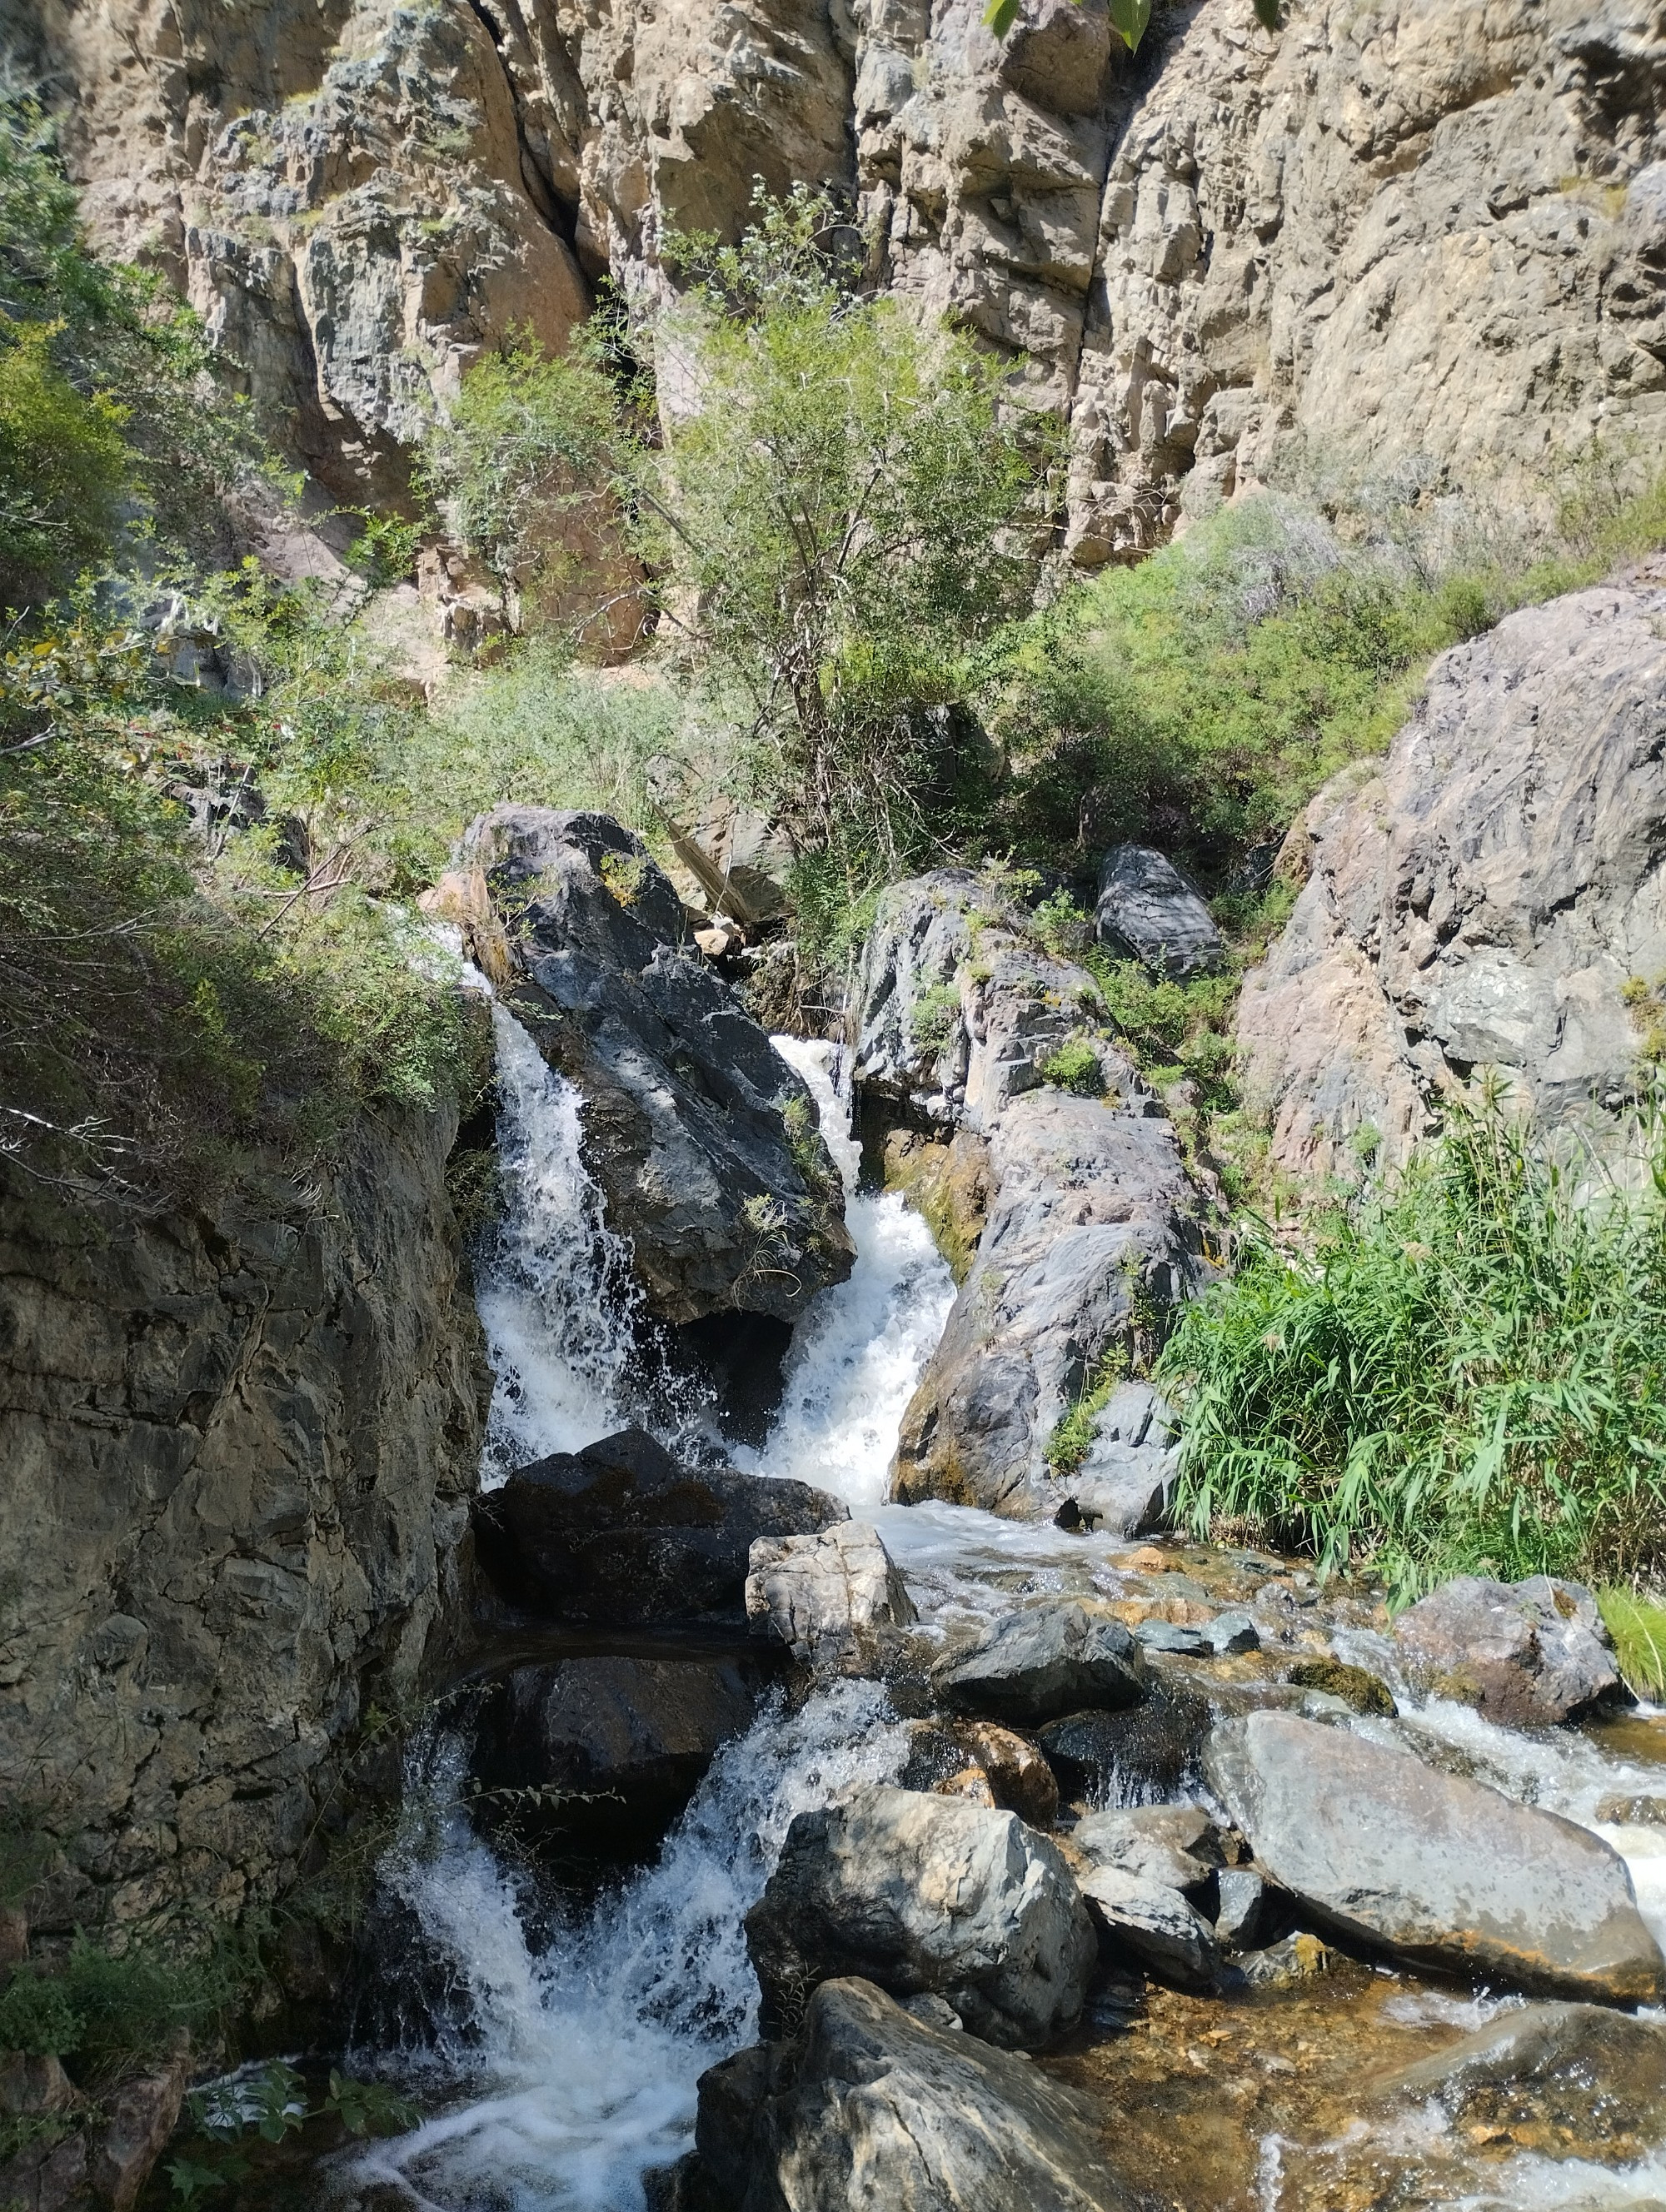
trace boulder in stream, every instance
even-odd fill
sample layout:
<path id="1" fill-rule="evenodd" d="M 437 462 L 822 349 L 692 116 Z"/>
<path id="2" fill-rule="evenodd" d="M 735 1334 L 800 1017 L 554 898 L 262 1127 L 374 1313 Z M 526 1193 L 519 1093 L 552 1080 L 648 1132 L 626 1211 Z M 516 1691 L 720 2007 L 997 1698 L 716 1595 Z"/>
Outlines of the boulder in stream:
<path id="1" fill-rule="evenodd" d="M 473 1778 L 509 1814 L 514 1826 L 641 1856 L 687 1804 L 721 1746 L 749 1728 L 769 1675 L 761 1653 L 648 1653 L 591 1651 L 527 1662 L 509 1668 L 489 1683 L 477 1711 Z"/>
<path id="2" fill-rule="evenodd" d="M 1636 2018 L 1608 2008 L 1578 2002 L 1540 2002 L 1504 2011 L 1477 2031 L 1383 2083 L 1381 2096 L 1410 2103 L 1437 2096 L 1453 2124 L 1478 2132 L 1517 2123 L 1528 2100 L 1538 2130 L 1554 2130 L 1579 2152 L 1602 2157 L 1621 2133 L 1657 2143 L 1666 2133 L 1666 2022 Z"/>
<path id="3" fill-rule="evenodd" d="M 643 1430 L 631 1427 L 574 1454 L 556 1454 L 516 1471 L 501 1488 L 479 1498 L 473 1511 L 480 1565 L 506 1598 L 544 1619 L 595 1626 L 743 1623 L 749 1555 L 757 1540 L 818 1532 L 848 1519 L 843 1503 L 800 1481 L 751 1477 L 731 1468 L 686 1468 Z"/>
<path id="4" fill-rule="evenodd" d="M 846 1520 L 808 1534 L 759 1538 L 751 1547 L 745 1596 L 749 1626 L 755 1635 L 779 1639 L 801 1663 L 828 1671 L 861 1671 L 875 1663 L 881 1630 L 906 1626 L 916 1618 L 900 1573 L 873 1525 Z"/>
<path id="5" fill-rule="evenodd" d="M 1187 1990 L 1208 1990 L 1217 1979 L 1221 1962 L 1220 1946 L 1211 1925 L 1180 1891 L 1164 1883 L 1114 1866 L 1098 1866 L 1080 1878 L 1080 1890 L 1113 1954 L 1128 1954 L 1158 1979 Z"/>
<path id="6" fill-rule="evenodd" d="M 512 977 L 502 995 L 546 1056 L 584 1095 L 587 1161 L 605 1194 L 609 1225 L 630 1241 L 635 1268 L 654 1315 L 679 1326 L 724 1310 L 796 1318 L 819 1290 L 849 1275 L 854 1251 L 843 1222 L 842 1186 L 818 1131 L 812 1095 L 727 985 L 686 945 L 682 902 L 638 837 L 604 815 L 505 804 L 477 820 L 464 840 L 470 916 L 488 902 L 498 941 L 478 951 L 488 970 Z"/>
<path id="7" fill-rule="evenodd" d="M 1409 1608 L 1395 1624 L 1395 1636 L 1420 1678 L 1440 1693 L 1474 1705 L 1487 1717 L 1506 1726 L 1548 1725 L 1582 1719 L 1608 1705 L 1631 1703 L 1594 1598 L 1584 1587 L 1541 1575 L 1512 1584 L 1468 1575 L 1452 1580 Z"/>
<path id="8" fill-rule="evenodd" d="M 842 1804 L 800 1814 L 792 1821 L 777 1868 L 746 1922 L 748 1947 L 761 1987 L 765 2027 L 794 2025 L 810 1990 L 821 1981 L 857 1972 L 903 1998 L 930 1991 L 945 1996 L 973 2033 L 1006 2048 L 1041 2048 L 1079 2017 L 1097 1950 L 1091 1923 L 1059 1850 L 1012 1814 L 952 1797 L 879 1786 L 860 1789 Z"/>
<path id="9" fill-rule="evenodd" d="M 1659 2001 L 1666 1993 L 1666 1962 L 1638 1911 L 1625 1862 L 1599 1837 L 1560 1817 L 1523 1805 L 1479 1783 L 1438 1771 L 1408 1753 L 1286 1713 L 1260 1711 L 1214 1730 L 1207 1765 L 1211 1787 L 1252 1845 L 1258 1865 L 1331 1932 L 1425 1968 L 1461 1973 L 1534 1993 L 1628 2002 Z"/>
<path id="10" fill-rule="evenodd" d="M 970 1650 L 947 1656 L 934 1671 L 934 1682 L 947 1702 L 959 1708 L 1021 1723 L 1043 1722 L 1083 1705 L 1114 1709 L 1135 1704 L 1144 1693 L 1144 1661 L 1137 1642 L 1130 1629 L 1100 1601 L 1047 1596 L 1034 1599 L 999 1617 Z"/>
<path id="11" fill-rule="evenodd" d="M 970 2036 L 915 2018 L 866 1979 L 826 1981 L 811 1996 L 800 2034 L 788 2045 L 745 2050 L 702 2077 L 695 2152 L 654 2202 L 689 2212 L 848 2212 L 858 2205 L 887 2212 L 1133 2212 L 1141 2200 L 1106 2163 L 1091 2113 L 1069 2090 L 1025 2060 L 993 2049 Z"/>

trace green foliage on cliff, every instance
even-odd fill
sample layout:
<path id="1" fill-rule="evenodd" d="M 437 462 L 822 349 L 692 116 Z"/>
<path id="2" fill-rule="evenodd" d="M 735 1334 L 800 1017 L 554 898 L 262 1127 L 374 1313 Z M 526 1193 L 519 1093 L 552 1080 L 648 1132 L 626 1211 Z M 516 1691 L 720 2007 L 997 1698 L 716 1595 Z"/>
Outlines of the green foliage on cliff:
<path id="1" fill-rule="evenodd" d="M 1460 1571 L 1515 1579 L 1543 1571 L 1620 1583 L 1666 1569 L 1666 1148 L 1651 1131 L 1654 1182 L 1641 1195 L 1605 1186 L 1594 1163 L 1558 1167 L 1494 1097 L 1473 1112 L 1450 1109 L 1447 1134 L 1387 1191 L 1327 1226 L 1310 1251 L 1286 1251 L 1266 1236 L 1250 1244 L 1235 1278 L 1183 1311 L 1157 1371 L 1183 1411 L 1179 1508 L 1200 1534 L 1224 1523 L 1316 1552 L 1327 1569 L 1369 1559 L 1406 1595 Z"/>

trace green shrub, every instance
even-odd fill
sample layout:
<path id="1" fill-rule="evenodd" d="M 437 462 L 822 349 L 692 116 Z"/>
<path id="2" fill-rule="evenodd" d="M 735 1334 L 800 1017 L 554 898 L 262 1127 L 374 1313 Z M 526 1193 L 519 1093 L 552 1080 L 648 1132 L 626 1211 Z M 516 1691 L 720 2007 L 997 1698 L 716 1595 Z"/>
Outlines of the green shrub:
<path id="1" fill-rule="evenodd" d="M 0 608 L 16 607 L 67 586 L 84 567 L 105 554 L 115 534 L 120 501 L 131 476 L 131 458 L 123 434 L 124 412 L 103 394 L 82 395 L 52 363 L 46 326 L 19 327 L 0 317 Z"/>
<path id="2" fill-rule="evenodd" d="M 1040 1064 L 1039 1072 L 1044 1082 L 1079 1096 L 1092 1097 L 1103 1097 L 1105 1088 L 1104 1071 L 1098 1049 L 1086 1036 L 1074 1036 L 1066 1040 Z"/>
<path id="3" fill-rule="evenodd" d="M 62 2056 L 76 2051 L 87 2025 L 65 1985 L 58 1979 L 27 1968 L 19 1968 L 0 1994 L 0 2051 L 17 2051 L 29 2056 Z"/>
<path id="4" fill-rule="evenodd" d="M 1288 1254 L 1264 1237 L 1250 1244 L 1237 1276 L 1183 1310 L 1157 1372 L 1183 1412 L 1178 1507 L 1200 1532 L 1224 1521 L 1317 1553 L 1327 1571 L 1364 1558 L 1378 1564 L 1402 1597 L 1458 1571 L 1487 1571 L 1511 1579 L 1542 1571 L 1624 1583 L 1666 1567 L 1666 1208 L 1657 1186 L 1640 1197 L 1603 1188 L 1593 1200 L 1575 1174 L 1550 1162 L 1493 1094 L 1474 1111 L 1453 1108 L 1447 1133 L 1389 1190 L 1322 1230 L 1311 1252 Z"/>
<path id="5" fill-rule="evenodd" d="M 0 2049 L 63 2057 L 82 2081 L 111 2081 L 167 2047 L 180 2029 L 198 2037 L 232 2012 L 245 1994 L 254 1962 L 251 1947 L 227 1936 L 183 1946 L 151 1931 L 125 1931 L 118 1948 L 78 1933 L 63 1960 L 52 1967 L 27 1964 L 15 1969 L 0 1996 Z"/>
<path id="6" fill-rule="evenodd" d="M 946 1043 L 960 1012 L 961 999 L 958 983 L 952 981 L 932 986 L 919 993 L 913 1000 L 909 1012 L 909 1029 L 916 1052 L 939 1054 Z"/>

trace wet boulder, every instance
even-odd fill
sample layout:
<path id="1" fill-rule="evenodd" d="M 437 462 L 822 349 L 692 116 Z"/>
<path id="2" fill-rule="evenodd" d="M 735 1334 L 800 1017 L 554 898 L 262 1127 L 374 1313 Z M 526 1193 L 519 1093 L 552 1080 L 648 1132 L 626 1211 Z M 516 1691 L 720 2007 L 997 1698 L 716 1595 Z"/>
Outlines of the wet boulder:
<path id="1" fill-rule="evenodd" d="M 1178 1891 L 1195 1904 L 1208 1904 L 1215 1899 L 1217 1872 L 1224 1860 L 1222 1837 L 1213 1820 L 1196 1803 L 1186 1802 L 1092 1812 L 1078 1820 L 1069 1837 L 1073 1856 L 1079 1854 L 1091 1869 L 1116 1869 Z"/>
<path id="2" fill-rule="evenodd" d="M 883 1631 L 907 1626 L 916 1616 L 901 1576 L 873 1525 L 848 1520 L 808 1534 L 760 1538 L 751 1547 L 744 1598 L 751 1633 L 779 1641 L 803 1664 L 826 1671 L 861 1672 L 875 1665 Z"/>
<path id="3" fill-rule="evenodd" d="M 801 2033 L 787 2045 L 745 2051 L 702 2076 L 695 2152 L 653 2203 L 698 2212 L 848 2212 L 857 2205 L 901 2212 L 1130 2212 L 1142 2201 L 1106 2163 L 1092 2114 L 1070 2091 L 1028 2063 L 957 2031 L 915 2018 L 866 1980 L 842 1978 L 823 1983 L 810 1999 Z"/>
<path id="4" fill-rule="evenodd" d="M 644 1656 L 623 1652 L 586 1652 L 516 1665 L 488 1683 L 477 1707 L 471 1771 L 488 1814 L 502 1808 L 517 1828 L 635 1856 L 646 1850 L 687 1805 L 720 1747 L 749 1728 L 769 1674 L 759 1655 L 714 1651 L 706 1655 Z"/>
<path id="5" fill-rule="evenodd" d="M 543 1053 L 583 1093 L 587 1161 L 605 1194 L 609 1225 L 630 1241 L 635 1268 L 654 1315 L 678 1326 L 725 1310 L 796 1319 L 819 1289 L 849 1275 L 854 1251 L 843 1224 L 842 1185 L 818 1133 L 812 1096 L 727 986 L 686 945 L 682 902 L 638 837 L 603 815 L 506 804 L 479 818 L 465 835 L 460 878 L 476 887 L 464 908 L 471 945 Z"/>
<path id="6" fill-rule="evenodd" d="M 1034 1745 L 1013 1731 L 992 1723 L 959 1718 L 916 1722 L 912 1731 L 909 1755 L 898 1782 L 903 1789 L 934 1791 L 1012 1811 L 1031 1826 L 1045 1831 L 1054 1824 L 1059 1808 L 1058 1785 L 1049 1764 Z"/>
<path id="7" fill-rule="evenodd" d="M 1529 2099 L 1535 2128 L 1601 2157 L 1621 2133 L 1657 2142 L 1666 2132 L 1666 2022 L 1636 2018 L 1605 2007 L 1576 2002 L 1541 2002 L 1505 2011 L 1475 2032 L 1393 2077 L 1381 2090 L 1382 2097 L 1416 2104 L 1437 2097 L 1453 2125 L 1477 2134 L 1518 2123 L 1524 2098 Z"/>
<path id="8" fill-rule="evenodd" d="M 839 1805 L 799 1814 L 791 1825 L 778 1865 L 746 1923 L 748 1948 L 761 1986 L 765 2028 L 793 2026 L 818 1982 L 857 1973 L 903 1998 L 931 1992 L 944 1996 L 972 2032 L 1006 2048 L 1041 2048 L 1074 2023 L 1081 2010 L 1097 1949 L 1091 1925 L 1067 1867 L 1056 1848 L 1012 1814 L 952 1797 L 869 1786 Z"/>
<path id="9" fill-rule="evenodd" d="M 1172 1409 L 1148 1383 L 1130 1381 L 1117 1389 L 1097 1416 L 1086 1455 L 1068 1481 L 1067 1488 L 1080 1517 L 1090 1525 L 1110 1535 L 1135 1536 L 1156 1532 L 1166 1525 L 1177 1468 L 1177 1427 Z"/>
<path id="10" fill-rule="evenodd" d="M 1168 1799 L 1198 1786 L 1203 1752 L 1213 1720 L 1208 1701 L 1182 1684 L 1152 1682 L 1140 1703 L 1120 1711 L 1086 1710 L 1065 1716 L 1039 1729 L 1038 1741 L 1067 1798 L 1090 1797 L 1098 1802 L 1122 1795 Z"/>
<path id="11" fill-rule="evenodd" d="M 1224 942 L 1196 886 L 1169 860 L 1153 848 L 1125 842 L 1110 850 L 1101 865 L 1094 926 L 1098 940 L 1114 957 L 1134 959 L 1156 975 L 1181 980 L 1218 969 L 1225 957 Z"/>
<path id="12" fill-rule="evenodd" d="M 573 1454 L 555 1454 L 514 1474 L 502 1487 L 478 1498 L 473 1510 L 477 1553 L 486 1575 L 508 1600 L 545 1619 L 596 1626 L 743 1623 L 750 1553 L 757 1540 L 818 1532 L 848 1518 L 843 1503 L 800 1482 L 748 1476 L 729 1468 L 685 1468 L 645 1431 L 633 1427 Z"/>
<path id="13" fill-rule="evenodd" d="M 970 1650 L 949 1656 L 934 1669 L 934 1684 L 946 1703 L 961 1709 L 1021 1723 L 1043 1722 L 1078 1707 L 1119 1708 L 1135 1704 L 1144 1693 L 1144 1662 L 1137 1642 L 1128 1626 L 1099 1601 L 1046 1597 L 1031 1601 L 999 1617 Z"/>
<path id="14" fill-rule="evenodd" d="M 1395 1638 L 1416 1675 L 1438 1693 L 1473 1704 L 1487 1717 L 1508 1727 L 1554 1724 L 1584 1718 L 1604 1707 L 1630 1701 L 1596 1602 L 1585 1588 L 1541 1575 L 1512 1585 L 1477 1577 L 1457 1577 L 1407 1610 L 1395 1625 Z"/>
<path id="15" fill-rule="evenodd" d="M 1666 1993 L 1666 1963 L 1638 1911 L 1625 1862 L 1600 1838 L 1562 1818 L 1522 1805 L 1480 1783 L 1436 1771 L 1408 1753 L 1286 1713 L 1262 1711 L 1216 1729 L 1209 1745 L 1207 1770 L 1213 1791 L 1250 1842 L 1259 1869 L 1300 1899 L 1307 1912 L 1335 1934 L 1433 1971 L 1456 1972 L 1541 1995 L 1654 2002 Z"/>

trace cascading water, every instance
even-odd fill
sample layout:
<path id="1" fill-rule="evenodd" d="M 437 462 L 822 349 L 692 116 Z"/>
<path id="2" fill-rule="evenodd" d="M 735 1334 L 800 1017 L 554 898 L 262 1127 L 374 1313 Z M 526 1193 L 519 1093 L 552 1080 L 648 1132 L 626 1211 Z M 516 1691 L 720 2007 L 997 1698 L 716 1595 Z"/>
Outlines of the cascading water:
<path id="1" fill-rule="evenodd" d="M 506 1205 L 496 1238 L 480 1268 L 477 1300 L 496 1378 L 481 1477 L 486 1488 L 500 1484 L 513 1469 L 552 1452 L 575 1450 L 624 1425 L 622 1397 L 640 1301 L 627 1243 L 605 1224 L 603 1196 L 581 1159 L 581 1094 L 545 1061 L 526 1028 L 496 999 L 492 1006 L 500 1100 L 497 1145 Z"/>
<path id="2" fill-rule="evenodd" d="M 514 1885 L 454 1805 L 462 1773 L 455 1743 L 442 1745 L 418 1784 L 438 1810 L 438 1844 L 392 1854 L 382 1878 L 416 1916 L 466 1998 L 467 2029 L 441 2039 L 438 2062 L 450 2079 L 471 2082 L 467 2102 L 353 2162 L 351 2185 L 382 2182 L 429 2212 L 623 2212 L 642 2204 L 642 2170 L 676 2158 L 689 2142 L 698 2074 L 752 2033 L 757 1998 L 741 1925 L 774 1864 L 792 1817 L 856 1783 L 891 1778 L 905 1756 L 905 1736 L 875 1684 L 848 1682 L 820 1692 L 790 1717 L 773 1709 L 721 1753 L 655 1865 L 536 1955 L 525 1936 Z"/>

